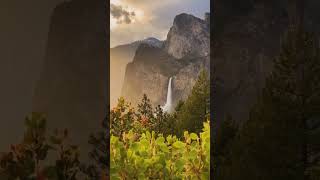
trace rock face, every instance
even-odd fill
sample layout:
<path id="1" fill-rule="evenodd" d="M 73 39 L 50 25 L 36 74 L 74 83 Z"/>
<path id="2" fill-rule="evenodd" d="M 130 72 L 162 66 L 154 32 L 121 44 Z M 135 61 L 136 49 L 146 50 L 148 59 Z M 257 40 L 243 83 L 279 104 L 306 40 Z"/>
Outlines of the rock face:
<path id="1" fill-rule="evenodd" d="M 129 44 L 120 45 L 110 49 L 110 106 L 111 108 L 115 106 L 117 102 L 117 100 L 121 95 L 121 91 L 124 80 L 126 65 L 133 60 L 135 53 L 137 49 L 140 44 L 147 44 L 151 46 L 160 48 L 163 46 L 163 42 L 155 38 L 148 38 L 143 40 L 134 42 Z"/>
<path id="2" fill-rule="evenodd" d="M 148 95 L 151 100 L 154 104 L 161 104 L 165 101 L 166 95 L 166 91 L 169 77 L 170 77 L 177 73 L 182 64 L 174 59 L 175 58 L 168 54 L 162 49 L 145 44 L 141 44 L 137 50 L 134 58 L 132 62 L 127 65 L 124 83 L 122 90 L 122 94 L 126 99 L 134 104 L 140 101 L 144 93 Z"/>
<path id="3" fill-rule="evenodd" d="M 173 90 L 174 104 L 175 104 L 180 100 L 185 100 L 189 95 L 198 77 L 201 70 L 205 70 L 209 75 L 210 73 L 210 56 L 206 56 L 204 57 L 200 57 L 192 59 L 183 59 L 183 61 L 192 61 L 187 64 L 187 65 L 180 69 L 176 75 L 174 77 L 174 86 Z"/>
<path id="4" fill-rule="evenodd" d="M 180 59 L 188 55 L 198 56 L 200 57 L 209 55 L 210 47 L 210 27 L 206 21 L 193 16 L 188 14 L 180 14 L 175 17 L 173 24 L 167 36 L 167 39 L 165 43 L 165 48 L 168 53 L 178 59 Z"/>
<path id="5" fill-rule="evenodd" d="M 57 7 L 55 9 L 51 19 L 50 31 L 48 37 L 47 47 L 44 66 L 39 80 L 37 83 L 33 99 L 33 111 L 44 112 L 48 114 L 48 127 L 52 130 L 55 128 L 68 128 L 70 131 L 70 135 L 75 144 L 79 144 L 83 150 L 86 150 L 89 133 L 93 132 L 99 127 L 107 112 L 108 92 L 108 77 L 107 54 L 105 24 L 105 4 L 104 0 L 93 0 L 89 1 L 83 0 L 71 0 L 73 1 L 63 3 Z"/>
<path id="6" fill-rule="evenodd" d="M 213 106 L 217 121 L 223 120 L 228 113 L 237 121 L 242 122 L 248 118 L 249 112 L 255 103 L 259 94 L 264 86 L 265 78 L 271 73 L 272 69 L 273 59 L 279 54 L 281 37 L 287 29 L 290 17 L 292 13 L 292 4 L 286 1 L 265 1 L 261 0 L 254 3 L 245 3 L 241 6 L 232 6 L 226 2 L 232 1 L 217 0 L 216 3 L 214 19 L 215 23 L 214 27 L 212 61 L 214 69 Z M 315 22 L 314 14 L 316 14 L 312 5 L 316 5 L 316 1 L 310 0 L 306 6 L 307 25 L 317 32 L 319 31 L 317 19 Z"/>
<path id="7" fill-rule="evenodd" d="M 168 34 L 163 46 L 154 46 L 143 44 L 140 45 L 137 50 L 133 61 L 128 64 L 126 68 L 126 73 L 122 91 L 122 95 L 135 106 L 141 99 L 143 94 L 147 94 L 153 105 L 164 105 L 166 101 L 168 84 L 170 77 L 172 77 L 173 97 L 173 104 L 176 104 L 178 100 L 182 100 L 186 98 L 190 92 L 201 70 L 205 68 L 209 73 L 210 64 L 210 60 L 209 56 L 210 52 L 209 46 L 210 42 L 209 24 L 203 20 L 187 14 L 179 14 L 174 20 L 173 25 Z"/>

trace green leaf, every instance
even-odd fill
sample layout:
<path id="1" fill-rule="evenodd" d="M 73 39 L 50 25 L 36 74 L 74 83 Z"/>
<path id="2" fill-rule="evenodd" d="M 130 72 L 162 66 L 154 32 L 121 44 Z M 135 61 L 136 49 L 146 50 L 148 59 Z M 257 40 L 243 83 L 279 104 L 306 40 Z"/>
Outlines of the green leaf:
<path id="1" fill-rule="evenodd" d="M 192 160 L 197 158 L 197 152 L 195 150 L 191 150 L 193 151 L 190 151 L 189 156 L 190 160 L 191 158 Z"/>
<path id="2" fill-rule="evenodd" d="M 163 137 L 160 137 L 156 139 L 156 143 L 157 145 L 161 145 L 164 144 L 165 140 Z"/>
<path id="3" fill-rule="evenodd" d="M 140 144 L 136 142 L 131 145 L 131 149 L 134 151 L 138 151 L 139 150 L 139 146 Z"/>
<path id="4" fill-rule="evenodd" d="M 175 162 L 175 166 L 179 171 L 183 171 L 182 170 L 184 167 L 185 163 L 186 162 L 181 159 L 180 159 Z"/>
<path id="5" fill-rule="evenodd" d="M 210 148 L 209 147 L 210 134 L 206 131 L 200 133 L 201 141 L 191 141 L 199 139 L 199 135 L 195 133 L 189 133 L 187 132 L 184 134 L 188 140 L 180 141 L 176 135 L 169 135 L 165 138 L 161 133 L 156 133 L 150 129 L 144 133 L 138 132 L 129 128 L 127 131 L 123 131 L 127 134 L 127 139 L 123 140 L 117 136 L 111 136 L 111 141 L 110 174 L 110 179 L 116 179 L 120 174 L 125 175 L 127 179 L 148 179 L 148 177 L 152 177 L 156 179 L 182 179 L 187 178 L 192 179 L 195 177 L 189 168 L 191 163 L 195 164 L 196 166 L 200 166 L 198 158 L 201 146 L 205 149 L 201 155 L 205 160 L 204 167 L 200 169 L 202 179 L 205 179 L 209 177 L 209 161 L 210 152 L 205 150 Z M 206 174 L 203 175 L 203 171 L 207 171 Z"/>
<path id="6" fill-rule="evenodd" d="M 194 133 L 191 133 L 190 136 L 192 140 L 197 140 L 198 139 L 198 135 Z"/>
<path id="7" fill-rule="evenodd" d="M 149 141 L 145 140 L 147 139 L 142 139 L 140 142 L 140 144 L 146 147 L 150 145 Z"/>
<path id="8" fill-rule="evenodd" d="M 179 149 L 186 147 L 185 146 L 185 144 L 184 143 L 180 141 L 175 141 L 177 142 L 173 143 L 173 147 Z"/>
<path id="9" fill-rule="evenodd" d="M 165 145 L 161 145 L 163 146 L 160 146 L 161 151 L 165 152 L 166 153 L 170 152 L 169 151 L 169 148 Z"/>
<path id="10" fill-rule="evenodd" d="M 202 172 L 201 177 L 201 179 L 210 179 L 210 173 L 208 172 Z"/>

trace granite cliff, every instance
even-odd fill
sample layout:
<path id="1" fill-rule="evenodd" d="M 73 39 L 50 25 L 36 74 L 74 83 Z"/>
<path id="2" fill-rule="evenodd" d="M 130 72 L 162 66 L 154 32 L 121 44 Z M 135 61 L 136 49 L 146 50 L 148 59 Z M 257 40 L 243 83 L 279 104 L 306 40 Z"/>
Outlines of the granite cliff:
<path id="1" fill-rule="evenodd" d="M 124 82 L 122 90 L 122 95 L 129 101 L 136 105 L 140 100 L 144 94 L 147 94 L 153 105 L 165 105 L 168 84 L 170 76 L 174 78 L 172 79 L 173 89 L 173 104 L 177 103 L 178 100 L 182 100 L 186 98 L 194 85 L 200 71 L 205 68 L 208 72 L 210 67 L 210 33 L 209 22 L 207 21 L 188 14 L 181 14 L 176 16 L 170 29 L 166 39 L 163 45 L 158 47 L 142 44 L 139 46 L 135 54 L 133 61 L 127 64 Z"/>
<path id="2" fill-rule="evenodd" d="M 241 5 L 236 6 L 233 0 L 215 0 L 214 21 L 212 48 L 212 59 L 214 76 L 212 92 L 214 100 L 213 103 L 214 112 L 218 121 L 223 120 L 227 114 L 231 115 L 236 121 L 241 122 L 247 119 L 251 108 L 255 103 L 259 94 L 264 86 L 265 78 L 271 73 L 273 64 L 273 59 L 279 54 L 281 38 L 287 29 L 290 19 L 295 16 L 300 12 L 295 10 L 295 6 L 294 1 L 280 0 L 260 0 L 254 1 L 246 0 L 241 2 Z M 318 33 L 319 31 L 319 21 L 316 9 L 320 4 L 315 0 L 309 0 L 304 2 L 305 11 L 306 27 Z"/>
<path id="3" fill-rule="evenodd" d="M 51 22 L 43 68 L 35 89 L 33 99 L 33 111 L 42 112 L 47 113 L 49 130 L 56 128 L 68 128 L 70 131 L 70 136 L 74 143 L 79 145 L 83 151 L 89 146 L 87 142 L 90 133 L 94 132 L 98 128 L 105 117 L 107 112 L 108 92 L 108 78 L 106 37 L 105 24 L 106 20 L 105 11 L 105 0 L 73 0 L 68 2 L 65 2 L 56 7 L 51 18 Z"/>
<path id="4" fill-rule="evenodd" d="M 125 73 L 126 65 L 133 60 L 135 53 L 140 44 L 147 44 L 154 47 L 158 47 L 159 48 L 163 46 L 163 42 L 155 38 L 149 38 L 138 41 L 133 42 L 129 44 L 120 45 L 112 48 L 110 50 L 110 106 L 111 108 L 115 106 L 117 102 L 117 100 L 121 95 L 121 91 L 124 79 Z"/>

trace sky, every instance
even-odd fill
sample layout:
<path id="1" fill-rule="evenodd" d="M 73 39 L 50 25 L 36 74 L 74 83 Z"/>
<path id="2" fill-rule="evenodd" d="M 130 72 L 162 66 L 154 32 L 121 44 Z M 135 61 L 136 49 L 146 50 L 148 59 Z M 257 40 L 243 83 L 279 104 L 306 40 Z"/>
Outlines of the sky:
<path id="1" fill-rule="evenodd" d="M 114 47 L 118 45 L 125 44 L 138 40 L 141 40 L 150 37 L 154 37 L 162 40 L 166 39 L 166 36 L 169 30 L 172 25 L 174 17 L 181 13 L 185 13 L 192 14 L 200 18 L 203 18 L 205 12 L 210 12 L 210 0 L 110 0 L 110 46 Z"/>

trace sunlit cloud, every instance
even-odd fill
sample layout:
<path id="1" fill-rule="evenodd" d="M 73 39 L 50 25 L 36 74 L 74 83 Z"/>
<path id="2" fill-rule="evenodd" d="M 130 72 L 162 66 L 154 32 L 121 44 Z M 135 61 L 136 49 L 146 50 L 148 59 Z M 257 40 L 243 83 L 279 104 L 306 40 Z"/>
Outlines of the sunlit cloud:
<path id="1" fill-rule="evenodd" d="M 154 37 L 164 41 L 174 18 L 176 14 L 183 13 L 188 13 L 201 16 L 210 9 L 210 0 L 111 0 L 114 10 L 112 14 L 110 14 L 111 44 L 111 47 L 122 44 L 130 43 L 136 40 L 140 40 L 149 37 Z"/>
<path id="2" fill-rule="evenodd" d="M 115 19 L 118 24 L 123 24 L 121 23 L 129 24 L 133 21 L 132 20 L 135 16 L 135 12 L 133 11 L 129 11 L 125 9 L 120 5 L 111 4 L 110 7 L 110 15 L 111 15 L 113 19 Z"/>

